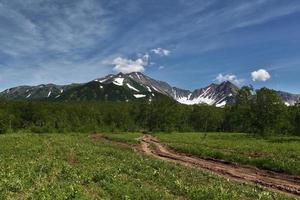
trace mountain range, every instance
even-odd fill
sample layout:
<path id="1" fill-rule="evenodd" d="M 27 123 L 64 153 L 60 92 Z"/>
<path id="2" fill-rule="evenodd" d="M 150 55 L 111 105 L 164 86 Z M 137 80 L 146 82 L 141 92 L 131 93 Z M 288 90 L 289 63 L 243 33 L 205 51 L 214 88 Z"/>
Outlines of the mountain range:
<path id="1" fill-rule="evenodd" d="M 11 100 L 20 100 L 24 99 L 33 100 L 46 100 L 69 101 L 82 101 L 86 100 L 105 101 L 152 101 L 157 99 L 170 98 L 175 100 L 180 103 L 189 105 L 196 104 L 200 104 L 204 103 L 209 105 L 213 105 L 219 107 L 223 107 L 228 103 L 233 103 L 238 92 L 239 87 L 228 81 L 217 84 L 213 83 L 203 88 L 197 89 L 193 91 L 173 87 L 167 83 L 162 81 L 156 80 L 139 72 L 133 72 L 126 74 L 121 73 L 117 74 L 111 74 L 104 77 L 96 79 L 86 83 L 65 85 L 43 84 L 36 86 L 20 86 L 4 90 L 4 91 L 0 93 L 0 98 Z M 300 99 L 300 95 L 296 95 L 281 91 L 277 91 L 278 95 L 282 98 L 286 105 L 292 105 Z"/>

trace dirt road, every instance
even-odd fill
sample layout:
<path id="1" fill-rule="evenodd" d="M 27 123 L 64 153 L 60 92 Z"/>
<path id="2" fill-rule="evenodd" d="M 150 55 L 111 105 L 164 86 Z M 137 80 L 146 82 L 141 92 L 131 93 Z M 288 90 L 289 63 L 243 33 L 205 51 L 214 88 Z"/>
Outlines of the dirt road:
<path id="1" fill-rule="evenodd" d="M 205 159 L 176 152 L 167 148 L 164 144 L 160 143 L 157 139 L 150 135 L 147 134 L 140 138 L 140 145 L 136 146 L 132 146 L 134 149 L 147 155 L 150 155 L 163 160 L 171 161 L 182 164 L 189 167 L 196 167 L 200 168 L 205 169 L 216 174 L 229 179 L 241 182 L 247 182 L 256 183 L 264 186 L 270 189 L 286 193 L 300 199 L 300 177 L 279 173 L 263 170 L 250 166 L 236 164 L 220 160 L 212 159 Z"/>

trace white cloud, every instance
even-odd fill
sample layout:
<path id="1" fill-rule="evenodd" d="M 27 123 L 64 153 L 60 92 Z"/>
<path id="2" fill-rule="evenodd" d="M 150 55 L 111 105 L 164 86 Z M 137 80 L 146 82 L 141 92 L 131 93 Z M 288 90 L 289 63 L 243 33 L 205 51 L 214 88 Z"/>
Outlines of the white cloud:
<path id="1" fill-rule="evenodd" d="M 236 78 L 238 77 L 237 76 L 233 74 L 228 74 L 222 75 L 224 74 L 219 74 L 216 78 L 217 81 L 221 83 L 221 82 L 228 81 L 229 81 L 237 85 L 241 85 L 241 84 L 243 81 L 243 79 Z"/>
<path id="2" fill-rule="evenodd" d="M 148 63 L 148 61 L 143 57 L 144 58 L 139 58 L 135 60 L 128 59 L 119 57 L 118 57 L 113 60 L 112 64 L 115 65 L 114 68 L 115 71 L 125 73 L 137 72 L 141 72 L 145 71 L 145 67 Z"/>
<path id="3" fill-rule="evenodd" d="M 118 57 L 113 60 L 113 61 L 109 63 L 115 66 L 114 67 L 113 70 L 117 72 L 127 73 L 136 72 L 141 72 L 145 71 L 145 67 L 149 65 L 151 66 L 156 64 L 153 62 L 150 62 L 150 58 L 151 58 L 150 53 L 152 52 L 161 56 L 166 56 L 170 54 L 170 51 L 165 49 L 159 48 L 157 48 L 155 49 L 150 50 L 150 52 L 146 52 L 145 54 L 140 53 L 136 55 L 139 57 L 135 60 L 126 58 Z M 164 69 L 164 66 L 159 66 L 158 68 L 159 70 Z"/>
<path id="4" fill-rule="evenodd" d="M 160 48 L 157 48 L 153 49 L 150 51 L 158 55 L 163 56 L 169 56 L 171 52 L 171 51 L 166 49 Z"/>
<path id="5" fill-rule="evenodd" d="M 253 71 L 251 74 L 251 76 L 253 81 L 266 81 L 272 77 L 270 76 L 269 72 L 264 69 L 260 69 L 256 71 Z"/>

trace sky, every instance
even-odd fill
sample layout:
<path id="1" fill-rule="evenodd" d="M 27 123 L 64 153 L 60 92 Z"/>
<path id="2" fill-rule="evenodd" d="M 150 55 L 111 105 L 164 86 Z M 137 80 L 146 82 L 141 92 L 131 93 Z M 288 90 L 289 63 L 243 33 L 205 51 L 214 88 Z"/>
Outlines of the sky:
<path id="1" fill-rule="evenodd" d="M 256 88 L 265 87 L 300 94 L 300 0 L 250 0 L 246 1 L 234 0 L 81 0 L 0 0 L 0 90 L 20 85 L 35 85 L 46 83 L 65 84 L 87 82 L 111 73 L 140 71 L 153 78 L 165 81 L 174 86 L 186 89 L 194 89 L 203 87 L 213 82 L 217 83 L 228 80 L 240 86 L 252 84 Z"/>

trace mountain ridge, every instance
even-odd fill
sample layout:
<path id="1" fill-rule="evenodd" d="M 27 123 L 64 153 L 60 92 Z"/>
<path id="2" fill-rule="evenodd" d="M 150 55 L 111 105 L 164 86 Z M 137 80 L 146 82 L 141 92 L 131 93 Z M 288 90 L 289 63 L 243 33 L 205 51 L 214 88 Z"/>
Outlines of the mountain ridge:
<path id="1" fill-rule="evenodd" d="M 0 97 L 11 100 L 16 100 L 25 99 L 32 100 L 36 99 L 70 101 L 94 100 L 99 101 L 130 101 L 145 100 L 150 101 L 158 99 L 167 98 L 173 99 L 180 103 L 190 105 L 203 103 L 219 107 L 223 107 L 228 103 L 234 102 L 239 89 L 240 88 L 229 81 L 225 81 L 219 84 L 213 83 L 205 87 L 193 90 L 194 91 L 179 88 L 170 85 L 166 82 L 154 79 L 140 72 L 125 73 L 109 74 L 101 78 L 98 78 L 85 83 L 72 84 L 66 85 L 42 84 L 35 86 L 29 86 L 25 85 L 7 89 L 0 93 Z M 281 91 L 276 91 L 278 95 L 282 98 L 286 105 L 293 105 L 300 99 L 300 95 L 293 94 Z"/>

